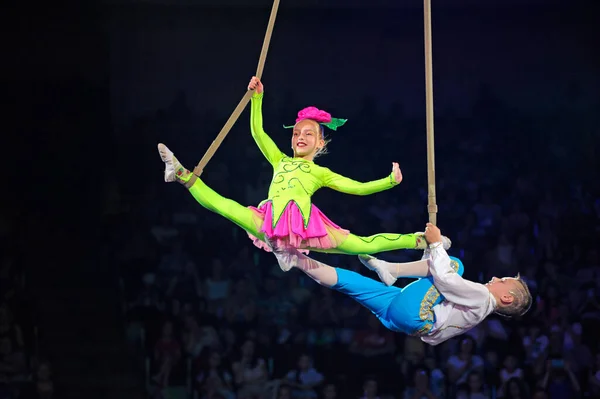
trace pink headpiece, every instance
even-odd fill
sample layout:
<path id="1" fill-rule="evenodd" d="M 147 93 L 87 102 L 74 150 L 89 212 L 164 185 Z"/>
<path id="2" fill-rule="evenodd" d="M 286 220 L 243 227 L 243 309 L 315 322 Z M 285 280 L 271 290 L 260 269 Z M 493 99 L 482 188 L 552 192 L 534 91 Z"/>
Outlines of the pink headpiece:
<path id="1" fill-rule="evenodd" d="M 314 120 L 321 125 L 325 126 L 333 130 L 337 130 L 337 128 L 343 125 L 348 120 L 346 119 L 332 118 L 331 114 L 325 111 L 319 109 L 313 106 L 310 106 L 299 111 L 297 116 L 296 123 L 306 119 Z M 293 128 L 293 126 L 284 126 L 284 128 Z"/>
<path id="2" fill-rule="evenodd" d="M 330 123 L 332 119 L 331 114 L 325 111 L 319 109 L 313 106 L 310 106 L 299 111 L 298 116 L 296 120 L 296 124 L 302 120 L 306 119 L 310 119 L 315 121 L 319 123 Z"/>

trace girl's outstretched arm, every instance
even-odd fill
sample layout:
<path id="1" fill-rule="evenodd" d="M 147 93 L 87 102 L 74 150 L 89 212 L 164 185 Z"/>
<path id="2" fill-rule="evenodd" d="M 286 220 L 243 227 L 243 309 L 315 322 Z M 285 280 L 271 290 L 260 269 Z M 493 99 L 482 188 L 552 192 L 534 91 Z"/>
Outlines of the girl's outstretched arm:
<path id="1" fill-rule="evenodd" d="M 384 178 L 368 182 L 359 182 L 333 172 L 327 168 L 324 168 L 325 172 L 323 179 L 323 185 L 334 190 L 348 194 L 364 196 L 387 190 L 399 184 L 394 176 L 394 170 L 391 174 Z"/>
<path id="2" fill-rule="evenodd" d="M 264 130 L 263 128 L 262 105 L 263 93 L 255 92 L 251 99 L 251 129 L 252 135 L 260 150 L 271 165 L 275 166 L 285 155 L 279 150 L 277 146 Z"/>

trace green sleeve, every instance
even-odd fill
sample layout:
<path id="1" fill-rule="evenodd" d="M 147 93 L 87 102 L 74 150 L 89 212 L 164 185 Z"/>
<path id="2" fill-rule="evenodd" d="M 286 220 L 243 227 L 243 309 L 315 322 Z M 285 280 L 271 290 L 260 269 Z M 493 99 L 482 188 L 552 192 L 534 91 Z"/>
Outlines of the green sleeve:
<path id="1" fill-rule="evenodd" d="M 384 178 L 368 182 L 359 182 L 335 173 L 325 167 L 323 180 L 324 186 L 343 193 L 363 196 L 372 194 L 389 189 L 397 185 L 393 177 L 393 173 Z"/>
<path id="2" fill-rule="evenodd" d="M 270 164 L 274 166 L 282 159 L 284 155 L 273 141 L 266 133 L 263 129 L 262 106 L 263 93 L 257 94 L 255 92 L 251 99 L 251 129 L 252 135 L 259 148 Z"/>

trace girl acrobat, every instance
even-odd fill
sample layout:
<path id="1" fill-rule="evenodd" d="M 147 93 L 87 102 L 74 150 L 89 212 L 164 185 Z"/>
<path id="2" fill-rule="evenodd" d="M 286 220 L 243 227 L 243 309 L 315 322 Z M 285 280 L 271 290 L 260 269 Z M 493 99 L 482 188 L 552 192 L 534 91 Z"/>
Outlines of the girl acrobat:
<path id="1" fill-rule="evenodd" d="M 247 89 L 255 91 L 251 101 L 251 131 L 254 139 L 264 156 L 273 167 L 274 172 L 267 198 L 257 207 L 245 207 L 234 201 L 223 197 L 210 188 L 199 178 L 183 166 L 164 144 L 158 144 L 159 153 L 165 165 L 165 182 L 181 182 L 202 206 L 225 217 L 245 230 L 253 240 L 255 245 L 267 251 L 271 251 L 266 239 L 276 248 L 292 247 L 306 252 L 312 251 L 353 255 L 370 254 L 400 249 L 425 249 L 427 245 L 422 233 L 408 234 L 381 233 L 366 237 L 357 236 L 338 226 L 323 214 L 311 201 L 311 197 L 319 188 L 326 187 L 348 194 L 359 195 L 369 195 L 394 187 L 402 181 L 402 175 L 397 163 L 393 163 L 392 173 L 382 179 L 361 183 L 333 172 L 314 163 L 314 158 L 323 153 L 326 147 L 325 127 L 335 130 L 344 124 L 347 120 L 333 118 L 326 112 L 313 107 L 305 108 L 298 113 L 291 140 L 294 155 L 290 157 L 281 152 L 263 129 L 262 106 L 264 88 L 259 79 L 253 77 Z"/>

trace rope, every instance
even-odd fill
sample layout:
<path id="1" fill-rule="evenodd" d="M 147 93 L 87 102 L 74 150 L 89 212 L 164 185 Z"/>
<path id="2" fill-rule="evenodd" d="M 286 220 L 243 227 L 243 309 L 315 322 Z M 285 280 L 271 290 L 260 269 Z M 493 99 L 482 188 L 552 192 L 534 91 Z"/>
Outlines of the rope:
<path id="1" fill-rule="evenodd" d="M 424 0 L 424 31 L 425 53 L 425 70 L 426 92 L 426 119 L 427 139 L 428 201 L 429 222 L 435 225 L 437 224 L 437 213 L 435 177 L 435 159 L 434 136 L 433 76 L 432 55 L 432 40 L 431 17 L 431 0 Z"/>
<path id="2" fill-rule="evenodd" d="M 212 143 L 196 167 L 193 172 L 197 177 L 201 176 L 202 172 L 221 144 L 243 111 L 253 95 L 253 91 L 248 90 L 244 95 L 223 127 L 216 138 Z M 256 72 L 256 76 L 260 79 L 262 76 L 275 22 L 279 6 L 280 0 L 274 0 L 267 28 Z"/>

